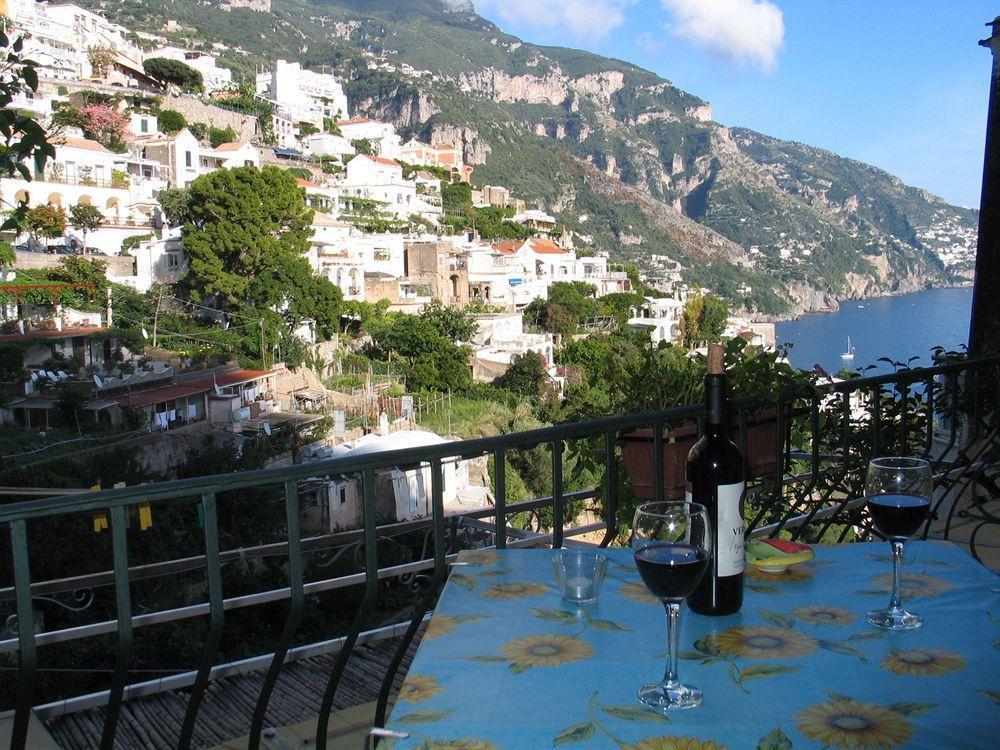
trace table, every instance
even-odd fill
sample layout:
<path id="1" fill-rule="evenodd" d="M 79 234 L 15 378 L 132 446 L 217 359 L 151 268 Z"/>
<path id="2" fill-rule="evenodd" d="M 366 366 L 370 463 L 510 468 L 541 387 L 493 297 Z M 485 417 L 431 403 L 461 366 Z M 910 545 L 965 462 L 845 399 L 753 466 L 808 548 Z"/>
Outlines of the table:
<path id="1" fill-rule="evenodd" d="M 410 737 L 382 743 L 379 748 L 503 750 L 568 746 L 633 750 L 782 750 L 829 747 L 855 750 L 904 748 L 1000 748 L 1000 578 L 948 543 L 912 542 L 906 545 L 903 604 L 926 618 L 921 631 L 885 634 L 866 625 L 864 612 L 886 604 L 890 582 L 889 544 L 817 545 L 815 560 L 779 575 L 749 571 L 743 610 L 729 617 L 709 618 L 685 610 L 682 616 L 680 676 L 705 691 L 701 707 L 664 717 L 642 708 L 634 698 L 639 685 L 660 679 L 665 665 L 665 617 L 660 603 L 649 595 L 635 570 L 629 550 L 609 550 L 609 575 L 597 603 L 579 611 L 563 603 L 555 590 L 550 550 L 485 550 L 462 553 L 434 612 L 386 726 Z"/>

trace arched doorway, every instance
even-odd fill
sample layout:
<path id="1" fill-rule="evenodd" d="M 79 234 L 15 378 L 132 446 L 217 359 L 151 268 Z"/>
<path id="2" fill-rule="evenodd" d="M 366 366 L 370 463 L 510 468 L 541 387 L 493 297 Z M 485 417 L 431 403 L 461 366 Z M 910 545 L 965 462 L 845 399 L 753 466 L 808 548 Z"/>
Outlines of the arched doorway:
<path id="1" fill-rule="evenodd" d="M 120 203 L 118 198 L 112 197 L 106 201 L 105 210 L 105 214 L 109 221 L 116 223 L 116 224 L 120 222 Z"/>

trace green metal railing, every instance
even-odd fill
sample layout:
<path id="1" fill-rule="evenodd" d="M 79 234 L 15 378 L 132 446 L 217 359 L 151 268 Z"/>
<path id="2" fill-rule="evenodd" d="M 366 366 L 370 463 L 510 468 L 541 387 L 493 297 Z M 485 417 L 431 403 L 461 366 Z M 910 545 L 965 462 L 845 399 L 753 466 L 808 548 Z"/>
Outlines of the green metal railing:
<path id="1" fill-rule="evenodd" d="M 59 643 L 113 636 L 117 645 L 107 692 L 94 699 L 105 705 L 101 748 L 113 748 L 124 700 L 140 692 L 128 683 L 137 632 L 149 626 L 207 617 L 207 627 L 193 680 L 176 745 L 186 749 L 195 743 L 197 721 L 213 671 L 219 667 L 226 621 L 236 611 L 284 602 L 284 620 L 249 724 L 249 748 L 259 748 L 269 702 L 313 595 L 359 586 L 364 589 L 326 684 L 317 720 L 316 746 L 324 749 L 334 700 L 347 665 L 380 598 L 380 583 L 422 575 L 396 652 L 383 679 L 376 707 L 375 726 L 383 725 L 394 679 L 408 648 L 446 581 L 448 559 L 457 551 L 456 530 L 488 535 L 486 542 L 497 547 L 549 544 L 558 548 L 583 531 L 602 531 L 602 547 L 619 537 L 619 523 L 635 503 L 622 476 L 622 447 L 639 430 L 650 429 L 651 496 L 671 496 L 666 454 L 686 426 L 699 421 L 703 409 L 695 406 L 553 426 L 514 434 L 306 463 L 275 469 L 203 477 L 0 506 L 0 525 L 10 537 L 11 575 L 1 584 L 0 600 L 14 603 L 17 636 L 0 641 L 0 654 L 17 652 L 17 689 L 11 748 L 24 748 L 39 675 L 39 650 Z M 871 456 L 895 453 L 927 455 L 933 462 L 938 489 L 934 510 L 945 537 L 960 518 L 989 524 L 1000 450 L 997 415 L 1000 411 L 1000 357 L 827 384 L 769 399 L 736 399 L 731 404 L 737 441 L 747 455 L 754 425 L 769 419 L 774 461 L 750 481 L 747 534 L 835 541 L 867 537 L 871 527 L 860 499 L 865 464 Z M 107 513 L 111 538 L 112 570 L 36 581 L 30 568 L 40 551 L 29 530 L 57 518 Z M 130 564 L 130 511 L 148 504 L 155 508 L 201 507 L 201 554 L 154 563 Z M 263 487 L 281 488 L 284 514 L 283 540 L 249 548 L 223 549 L 227 529 L 220 526 L 219 497 Z M 337 477 L 360 478 L 362 526 L 354 530 L 303 536 L 302 482 Z M 430 473 L 430 517 L 400 522 L 380 520 L 376 512 L 379 473 L 416 468 Z M 483 457 L 493 460 L 494 506 L 454 516 L 445 514 L 444 467 L 450 461 Z M 36 632 L 35 604 L 63 592 L 113 588 L 113 617 Z M 208 601 L 140 612 L 131 594 L 138 582 L 185 572 L 204 573 Z M 509 503 L 506 494 L 508 463 L 514 452 L 543 445 L 551 458 L 552 491 L 549 497 Z M 228 561 L 283 558 L 288 586 L 225 597 L 222 570 Z M 361 572 L 306 581 L 305 560 L 313 554 L 339 555 L 348 548 L 359 552 Z M 379 541 L 414 532 L 426 533 L 430 549 L 415 559 L 380 567 Z M 568 457 L 590 464 L 597 485 L 572 491 L 564 477 Z M 598 501 L 602 519 L 596 526 L 573 525 L 572 516 L 581 501 Z M 551 529 L 526 530 L 511 523 L 514 517 L 551 509 Z"/>

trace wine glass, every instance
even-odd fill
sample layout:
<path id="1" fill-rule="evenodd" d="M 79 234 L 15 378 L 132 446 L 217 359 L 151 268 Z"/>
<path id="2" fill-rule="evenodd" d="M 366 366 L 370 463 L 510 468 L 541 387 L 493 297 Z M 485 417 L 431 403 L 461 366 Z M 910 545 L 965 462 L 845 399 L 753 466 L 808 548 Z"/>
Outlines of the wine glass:
<path id="1" fill-rule="evenodd" d="M 876 627 L 888 630 L 913 630 L 922 626 L 922 616 L 907 612 L 902 606 L 900 592 L 904 541 L 917 531 L 928 515 L 933 491 L 933 482 L 929 463 L 923 459 L 903 457 L 884 457 L 871 460 L 867 472 L 865 487 L 867 507 L 876 531 L 891 542 L 893 563 L 892 594 L 887 608 L 868 612 L 867 621 Z"/>
<path id="2" fill-rule="evenodd" d="M 712 536 L 706 507 L 698 504 L 683 502 L 655 502 L 642 505 L 636 510 L 633 521 L 632 547 L 638 571 L 649 590 L 663 602 L 667 616 L 668 663 L 662 682 L 642 686 L 638 693 L 639 701 L 651 709 L 664 713 L 671 709 L 693 708 L 701 703 L 703 693 L 696 688 L 680 683 L 677 673 L 680 606 L 683 601 L 696 587 L 707 569 L 712 553 Z"/>

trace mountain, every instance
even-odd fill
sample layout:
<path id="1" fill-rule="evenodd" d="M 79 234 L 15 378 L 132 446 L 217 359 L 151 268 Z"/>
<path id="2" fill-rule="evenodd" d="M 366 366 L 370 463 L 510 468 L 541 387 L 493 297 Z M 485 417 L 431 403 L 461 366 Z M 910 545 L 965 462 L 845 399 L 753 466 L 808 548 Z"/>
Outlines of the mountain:
<path id="1" fill-rule="evenodd" d="M 90 4 L 133 30 L 158 33 L 180 44 L 224 43 L 224 61 L 242 76 L 280 56 L 314 67 L 327 64 L 343 76 L 353 114 L 392 120 L 406 137 L 461 144 L 477 184 L 503 184 L 530 203 L 548 209 L 582 238 L 581 245 L 636 264 L 650 274 L 667 273 L 679 264 L 686 281 L 716 290 L 738 304 L 777 314 L 835 307 L 838 299 L 906 291 L 968 278 L 974 257 L 977 211 L 955 207 L 876 168 L 826 151 L 714 122 L 709 104 L 657 75 L 626 62 L 572 49 L 532 45 L 503 32 L 460 0 L 272 0 L 270 13 L 192 0 L 109 0 Z M 163 31 L 166 19 L 176 20 L 179 30 Z"/>

